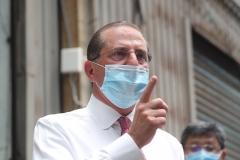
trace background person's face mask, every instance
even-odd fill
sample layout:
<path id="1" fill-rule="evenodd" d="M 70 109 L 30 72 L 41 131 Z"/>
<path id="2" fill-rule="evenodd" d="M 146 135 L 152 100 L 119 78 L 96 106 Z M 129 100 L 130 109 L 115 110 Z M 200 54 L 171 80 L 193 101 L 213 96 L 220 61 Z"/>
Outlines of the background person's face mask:
<path id="1" fill-rule="evenodd" d="M 124 65 L 105 65 L 105 67 L 101 65 L 94 62 L 92 63 L 94 63 L 104 68 L 105 68 L 105 75 L 103 83 L 101 87 L 96 83 L 96 84 L 100 89 L 105 96 L 115 105 L 120 108 L 125 109 L 130 107 L 136 103 L 142 94 L 149 80 L 149 69 L 138 66 Z"/>
<path id="2" fill-rule="evenodd" d="M 208 152 L 202 149 L 202 150 L 195 152 L 185 155 L 185 159 L 188 160 L 219 160 L 220 156 L 221 156 L 222 152 L 218 154 L 212 152 Z"/>

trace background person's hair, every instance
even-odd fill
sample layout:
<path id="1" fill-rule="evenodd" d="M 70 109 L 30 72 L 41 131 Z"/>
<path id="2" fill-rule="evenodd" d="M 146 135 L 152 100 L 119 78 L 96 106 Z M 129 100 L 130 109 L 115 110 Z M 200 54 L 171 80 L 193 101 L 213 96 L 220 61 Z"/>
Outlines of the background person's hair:
<path id="1" fill-rule="evenodd" d="M 186 141 L 188 138 L 188 137 L 192 136 L 196 137 L 201 136 L 215 136 L 217 139 L 220 145 L 221 150 L 225 148 L 225 143 L 224 145 L 225 139 L 225 133 L 222 128 L 219 127 L 215 124 L 204 122 L 192 122 L 194 123 L 190 123 L 184 130 L 181 137 L 181 143 L 183 147 L 184 148 Z"/>
<path id="2" fill-rule="evenodd" d="M 106 41 L 102 38 L 101 34 L 108 29 L 111 28 L 124 26 L 133 28 L 141 32 L 141 31 L 138 26 L 135 25 L 131 23 L 124 21 L 117 21 L 108 24 L 99 29 L 93 36 L 90 41 L 87 48 L 87 59 L 91 61 L 93 61 L 99 58 L 100 54 L 100 52 L 105 45 L 106 45 Z M 145 40 L 147 45 L 147 49 L 149 53 L 149 48 L 146 40 Z M 149 57 L 151 61 L 151 55 L 147 56 Z"/>

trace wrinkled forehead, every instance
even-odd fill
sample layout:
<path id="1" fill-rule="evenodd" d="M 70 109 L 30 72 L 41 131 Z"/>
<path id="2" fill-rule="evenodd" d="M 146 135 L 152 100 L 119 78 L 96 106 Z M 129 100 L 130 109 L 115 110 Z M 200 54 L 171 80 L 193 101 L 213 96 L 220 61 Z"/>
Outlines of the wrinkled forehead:
<path id="1" fill-rule="evenodd" d="M 101 37 L 104 42 L 105 40 L 105 45 L 110 44 L 111 44 L 123 41 L 136 42 L 139 44 L 140 44 L 146 48 L 148 52 L 148 49 L 149 51 L 146 40 L 145 39 L 140 31 L 132 27 L 128 26 L 114 26 L 112 27 L 107 29 L 102 32 Z"/>
<path id="2" fill-rule="evenodd" d="M 104 39 L 108 39 L 109 36 L 118 36 L 123 37 L 130 36 L 127 38 L 138 37 L 145 40 L 141 32 L 138 30 L 132 27 L 128 26 L 113 26 L 111 27 L 106 29 L 102 32 L 101 37 Z"/>

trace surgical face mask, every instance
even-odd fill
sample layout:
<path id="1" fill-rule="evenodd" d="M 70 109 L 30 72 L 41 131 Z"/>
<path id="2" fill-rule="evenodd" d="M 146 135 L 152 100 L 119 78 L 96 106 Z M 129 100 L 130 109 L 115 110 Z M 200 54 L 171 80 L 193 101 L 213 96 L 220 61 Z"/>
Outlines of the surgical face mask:
<path id="1" fill-rule="evenodd" d="M 96 84 L 100 89 L 105 96 L 115 105 L 120 108 L 125 109 L 130 107 L 136 103 L 139 99 L 143 92 L 149 80 L 149 69 L 138 66 L 124 65 L 105 65 L 105 67 L 101 65 L 94 62 L 92 63 L 94 63 L 104 68 L 105 68 L 105 75 L 103 83 L 101 87 L 96 83 Z"/>
<path id="2" fill-rule="evenodd" d="M 212 152 L 208 152 L 202 149 L 203 150 L 197 151 L 199 152 L 195 152 L 185 155 L 185 159 L 188 160 L 219 160 L 220 156 L 221 156 L 222 152 L 218 154 Z"/>

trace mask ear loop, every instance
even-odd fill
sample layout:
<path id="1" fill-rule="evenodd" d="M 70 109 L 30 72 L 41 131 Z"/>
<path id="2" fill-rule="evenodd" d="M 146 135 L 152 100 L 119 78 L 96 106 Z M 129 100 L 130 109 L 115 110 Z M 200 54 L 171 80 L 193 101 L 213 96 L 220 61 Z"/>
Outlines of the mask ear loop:
<path id="1" fill-rule="evenodd" d="M 96 81 L 95 83 L 100 90 L 101 90 L 101 89 L 97 83 Z"/>
<path id="2" fill-rule="evenodd" d="M 105 67 L 93 61 L 92 60 L 93 63 L 101 67 L 105 68 Z"/>
<path id="3" fill-rule="evenodd" d="M 99 66 L 104 68 L 105 70 L 105 67 L 93 61 L 92 60 L 93 63 Z M 101 90 L 101 89 L 95 80 L 95 83 L 100 90 Z"/>

